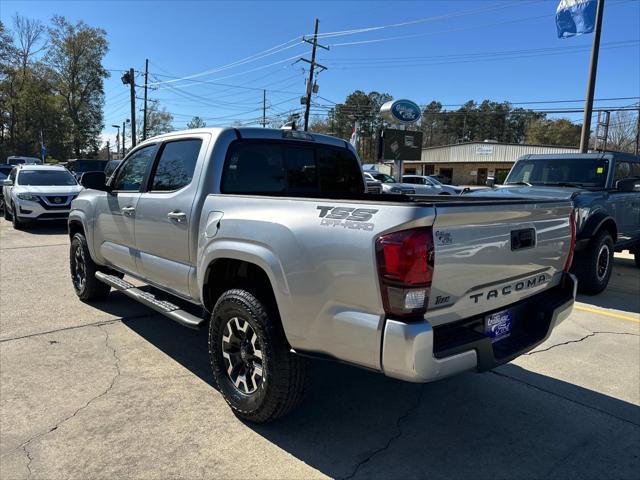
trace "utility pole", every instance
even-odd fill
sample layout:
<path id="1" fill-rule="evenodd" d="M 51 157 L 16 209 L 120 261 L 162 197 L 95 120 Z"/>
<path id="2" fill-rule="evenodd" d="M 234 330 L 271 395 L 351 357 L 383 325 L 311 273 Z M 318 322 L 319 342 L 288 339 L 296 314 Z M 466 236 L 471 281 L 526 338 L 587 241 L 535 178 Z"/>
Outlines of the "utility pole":
<path id="1" fill-rule="evenodd" d="M 144 103 L 143 120 L 143 124 L 142 139 L 146 141 L 147 127 L 147 101 L 148 79 L 148 64 L 149 62 L 147 58 L 145 61 L 144 91 Z"/>
<path id="2" fill-rule="evenodd" d="M 640 109 L 639 107 L 637 114 L 637 123 L 636 130 L 637 128 L 636 134 L 635 151 L 635 155 L 640 155 Z"/>
<path id="3" fill-rule="evenodd" d="M 111 159 L 110 141 L 108 139 L 106 143 L 107 151 L 107 160 L 110 161 Z"/>
<path id="4" fill-rule="evenodd" d="M 125 129 L 126 121 L 123 121 L 122 128 L 122 156 L 123 160 L 125 156 L 125 148 L 126 138 Z"/>
<path id="5" fill-rule="evenodd" d="M 122 84 L 130 84 L 130 91 L 131 113 L 131 126 L 132 148 L 136 146 L 135 109 L 135 78 L 134 69 L 130 68 L 128 72 L 125 72 L 121 78 Z M 124 133 L 123 138 L 124 140 Z"/>
<path id="6" fill-rule="evenodd" d="M 263 90 L 263 100 L 262 125 L 264 129 L 266 126 L 266 90 Z"/>
<path id="7" fill-rule="evenodd" d="M 324 46 L 317 43 L 318 28 L 319 22 L 316 17 L 313 40 L 303 38 L 303 41 L 312 44 L 312 51 L 311 60 L 301 58 L 302 61 L 310 64 L 310 70 L 309 79 L 306 88 L 304 123 L 304 131 L 308 131 L 308 125 L 311 102 L 311 97 L 315 87 L 314 82 L 314 75 L 316 67 L 326 71 L 326 67 L 316 63 L 316 51 L 318 46 L 329 51 L 329 47 Z"/>
<path id="8" fill-rule="evenodd" d="M 120 125 L 113 124 L 112 127 L 117 129 L 116 140 L 116 153 L 119 154 L 120 150 Z"/>
<path id="9" fill-rule="evenodd" d="M 593 44 L 592 48 L 586 97 L 584 111 L 584 115 L 581 135 L 580 148 L 580 153 L 587 153 L 589 145 L 589 141 L 591 121 L 597 69 L 600 41 L 602 20 L 605 0 L 597 0 L 596 20 L 595 24 Z"/>

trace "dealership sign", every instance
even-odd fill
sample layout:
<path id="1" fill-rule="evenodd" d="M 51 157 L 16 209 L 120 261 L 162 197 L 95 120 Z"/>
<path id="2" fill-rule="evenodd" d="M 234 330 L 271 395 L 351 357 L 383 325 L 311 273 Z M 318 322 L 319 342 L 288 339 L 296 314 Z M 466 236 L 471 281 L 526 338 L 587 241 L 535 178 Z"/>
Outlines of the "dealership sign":
<path id="1" fill-rule="evenodd" d="M 404 99 L 391 101 L 384 103 L 380 109 L 380 113 L 383 118 L 392 123 L 411 124 L 416 122 L 420 119 L 421 113 L 420 107 L 415 102 Z"/>

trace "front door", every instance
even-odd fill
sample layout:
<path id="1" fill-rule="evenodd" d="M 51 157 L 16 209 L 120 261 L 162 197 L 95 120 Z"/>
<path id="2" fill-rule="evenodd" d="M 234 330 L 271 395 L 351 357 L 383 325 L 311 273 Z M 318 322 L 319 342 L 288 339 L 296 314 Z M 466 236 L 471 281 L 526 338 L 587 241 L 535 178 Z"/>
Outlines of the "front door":
<path id="1" fill-rule="evenodd" d="M 139 252 L 139 266 L 141 276 L 152 283 L 159 284 L 185 296 L 189 296 L 189 273 L 195 263 L 195 249 L 189 244 L 192 239 L 195 246 L 196 239 L 189 236 L 190 231 L 194 231 L 193 223 L 197 223 L 199 219 L 193 216 L 193 203 L 196 196 L 198 172 L 195 167 L 202 164 L 204 157 L 204 136 L 197 138 L 181 138 L 164 143 L 161 147 L 156 164 L 152 171 L 147 191 L 141 195 L 136 210 L 136 245 Z M 201 150 L 203 158 L 198 162 Z"/>
<path id="2" fill-rule="evenodd" d="M 114 266 L 129 273 L 138 274 L 135 238 L 135 225 L 136 211 L 141 189 L 157 149 L 157 145 L 150 145 L 134 151 L 124 162 L 117 172 L 111 184 L 113 189 L 110 193 L 105 192 L 96 201 L 95 230 L 94 237 L 98 243 L 94 245 L 101 256 Z"/>
<path id="3" fill-rule="evenodd" d="M 484 185 L 486 184 L 487 176 L 487 168 L 478 168 L 477 173 L 477 185 Z"/>

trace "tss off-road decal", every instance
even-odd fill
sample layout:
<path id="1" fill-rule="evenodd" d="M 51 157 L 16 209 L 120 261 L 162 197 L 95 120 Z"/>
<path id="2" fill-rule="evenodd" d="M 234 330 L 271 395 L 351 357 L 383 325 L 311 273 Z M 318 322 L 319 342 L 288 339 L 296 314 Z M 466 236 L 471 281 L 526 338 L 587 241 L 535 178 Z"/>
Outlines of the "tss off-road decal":
<path id="1" fill-rule="evenodd" d="M 374 230 L 374 222 L 369 222 L 378 211 L 377 209 L 343 207 L 325 206 L 317 206 L 317 210 L 321 211 L 318 216 L 322 219 L 320 224 L 324 226 L 329 226 L 370 231 Z"/>

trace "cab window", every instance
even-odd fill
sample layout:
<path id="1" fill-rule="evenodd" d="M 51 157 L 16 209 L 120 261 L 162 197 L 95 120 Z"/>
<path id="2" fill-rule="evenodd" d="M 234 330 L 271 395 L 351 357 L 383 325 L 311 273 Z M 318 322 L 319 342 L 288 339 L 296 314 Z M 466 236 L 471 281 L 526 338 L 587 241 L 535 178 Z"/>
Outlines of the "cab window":
<path id="1" fill-rule="evenodd" d="M 150 190 L 155 192 L 160 191 L 174 191 L 182 188 L 190 184 L 192 180 L 196 164 L 202 143 L 202 139 L 187 139 L 169 142 L 164 145 L 152 177 Z"/>
<path id="2" fill-rule="evenodd" d="M 140 190 L 144 180 L 146 172 L 154 157 L 157 147 L 156 145 L 149 145 L 138 150 L 131 154 L 117 172 L 113 185 L 113 191 L 119 191 L 136 192 Z"/>

